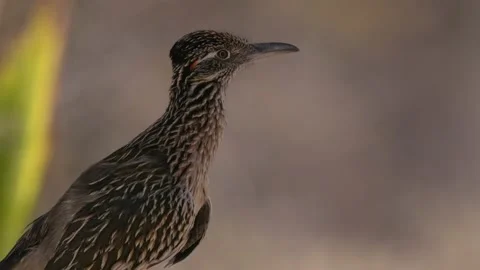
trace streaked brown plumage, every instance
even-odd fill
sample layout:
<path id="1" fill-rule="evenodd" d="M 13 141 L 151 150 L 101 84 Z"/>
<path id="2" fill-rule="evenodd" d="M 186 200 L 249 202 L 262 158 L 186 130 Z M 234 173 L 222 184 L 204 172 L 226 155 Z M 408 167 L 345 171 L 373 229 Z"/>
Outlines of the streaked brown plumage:
<path id="1" fill-rule="evenodd" d="M 176 42 L 170 52 L 173 70 L 169 104 L 163 116 L 130 142 L 83 172 L 52 209 L 32 222 L 7 256 L 0 263 L 0 269 L 46 269 L 51 270 L 72 269 L 144 269 L 162 263 L 166 266 L 175 264 L 185 259 L 198 245 L 205 235 L 210 217 L 210 201 L 207 191 L 207 172 L 223 132 L 224 122 L 223 97 L 228 83 L 239 67 L 263 55 L 299 51 L 295 46 L 283 43 L 262 43 L 252 44 L 243 39 L 228 33 L 211 31 L 197 31 L 186 35 Z"/>

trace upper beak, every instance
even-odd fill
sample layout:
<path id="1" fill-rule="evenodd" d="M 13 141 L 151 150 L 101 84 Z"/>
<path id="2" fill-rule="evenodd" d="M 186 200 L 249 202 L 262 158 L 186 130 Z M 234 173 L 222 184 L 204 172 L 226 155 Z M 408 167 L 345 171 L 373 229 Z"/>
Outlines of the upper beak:
<path id="1" fill-rule="evenodd" d="M 250 45 L 253 47 L 253 51 L 249 54 L 251 60 L 254 60 L 268 56 L 287 53 L 296 52 L 300 50 L 295 46 L 291 44 L 285 43 L 275 42 L 272 42 L 268 43 L 254 43 Z"/>

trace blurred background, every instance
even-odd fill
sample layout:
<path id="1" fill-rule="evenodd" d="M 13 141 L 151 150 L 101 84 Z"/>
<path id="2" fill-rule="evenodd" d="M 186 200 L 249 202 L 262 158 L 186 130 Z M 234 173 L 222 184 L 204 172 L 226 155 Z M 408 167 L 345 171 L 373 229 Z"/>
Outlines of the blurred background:
<path id="1" fill-rule="evenodd" d="M 36 145 L 48 145 L 41 151 L 37 177 L 19 177 L 21 170 L 3 176 L 3 213 L 27 213 L 16 225 L 3 224 L 2 232 L 10 225 L 14 241 L 26 224 L 50 208 L 84 169 L 124 144 L 158 118 L 166 108 L 171 72 L 168 51 L 175 41 L 188 32 L 205 28 L 232 32 L 254 41 L 282 41 L 297 45 L 301 52 L 260 62 L 243 71 L 233 80 L 227 95 L 228 127 L 210 173 L 213 213 L 207 237 L 192 255 L 174 269 L 300 269 L 305 270 L 328 269 L 480 269 L 480 165 L 479 118 L 480 54 L 480 2 L 471 0 L 444 1 L 440 0 L 251 0 L 237 1 L 215 0 L 106 0 L 102 1 L 0 0 L 0 64 L 4 64 L 15 43 L 42 7 L 48 8 L 56 33 L 52 64 L 48 70 L 53 82 L 33 91 L 38 99 L 23 95 L 23 99 L 37 105 L 37 115 L 43 112 L 46 130 L 15 128 L 17 132 L 29 131 L 36 139 L 38 134 L 46 134 Z M 3 139 L 0 149 L 5 163 L 15 156 L 22 160 L 22 156 Z M 10 115 L 3 105 L 0 126 L 4 132 Z M 15 194 L 21 200 L 30 199 L 25 207 L 13 203 Z M 5 253 L 13 244 L 10 240 L 2 242 Z M 38 47 L 33 42 L 27 42 L 33 49 Z"/>

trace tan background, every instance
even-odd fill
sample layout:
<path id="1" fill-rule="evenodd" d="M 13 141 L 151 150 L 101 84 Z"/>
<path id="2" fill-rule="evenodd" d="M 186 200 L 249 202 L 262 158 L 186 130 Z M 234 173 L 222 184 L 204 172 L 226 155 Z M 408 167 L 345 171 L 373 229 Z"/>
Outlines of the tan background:
<path id="1" fill-rule="evenodd" d="M 75 3 L 61 82 L 61 93 L 56 108 L 53 156 L 36 216 L 51 207 L 82 170 L 128 141 L 163 113 L 167 102 L 167 91 L 171 74 L 168 51 L 177 38 L 190 31 L 207 28 L 230 31 L 254 41 L 280 41 L 294 43 L 301 52 L 263 61 L 240 73 L 229 88 L 226 107 L 229 122 L 224 139 L 210 171 L 213 206 L 213 216 L 207 237 L 189 259 L 174 269 L 276 269 L 336 269 L 480 269 L 480 213 L 479 120 L 480 51 L 479 47 L 480 5 L 478 1 L 406 0 L 254 0 L 238 1 L 216 0 L 107 0 L 101 1 L 83 0 Z"/>

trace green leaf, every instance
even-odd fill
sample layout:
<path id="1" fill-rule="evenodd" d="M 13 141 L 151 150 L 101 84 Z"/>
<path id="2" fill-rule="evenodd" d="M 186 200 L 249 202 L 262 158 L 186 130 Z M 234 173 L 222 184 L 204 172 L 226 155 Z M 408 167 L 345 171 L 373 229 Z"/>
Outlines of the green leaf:
<path id="1" fill-rule="evenodd" d="M 3 61 L 0 65 L 0 259 L 9 251 L 23 231 L 31 217 L 42 184 L 42 180 L 49 152 L 49 135 L 52 118 L 52 108 L 64 41 L 61 29 L 56 21 L 54 6 L 45 5 L 38 7 L 23 31 L 11 44 L 10 50 L 2 57 Z"/>

